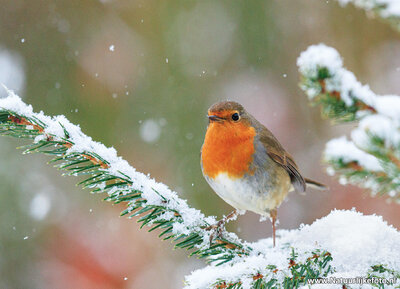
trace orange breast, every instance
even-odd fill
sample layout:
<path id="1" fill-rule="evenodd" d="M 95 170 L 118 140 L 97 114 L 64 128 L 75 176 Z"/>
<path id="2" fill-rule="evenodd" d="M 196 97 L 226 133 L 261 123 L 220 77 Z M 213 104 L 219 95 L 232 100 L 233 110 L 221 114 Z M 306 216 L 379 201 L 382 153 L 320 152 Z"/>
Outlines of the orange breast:
<path id="1" fill-rule="evenodd" d="M 253 155 L 255 151 L 254 144 L 254 137 L 256 133 L 254 128 L 241 122 L 239 123 L 211 122 L 206 133 L 205 140 L 202 149 L 202 164 L 204 174 L 212 178 L 216 177 L 220 173 L 224 172 L 233 178 L 240 178 L 246 173 L 252 174 L 255 172 L 249 172 L 249 167 L 253 159 Z"/>

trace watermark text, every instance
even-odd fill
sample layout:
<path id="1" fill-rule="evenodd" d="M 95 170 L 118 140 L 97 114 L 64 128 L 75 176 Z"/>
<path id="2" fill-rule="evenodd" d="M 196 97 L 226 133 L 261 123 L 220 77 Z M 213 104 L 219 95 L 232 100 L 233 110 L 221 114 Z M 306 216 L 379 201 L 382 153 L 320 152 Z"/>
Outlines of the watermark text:
<path id="1" fill-rule="evenodd" d="M 359 285 L 368 284 L 375 284 L 392 285 L 397 283 L 397 278 L 388 278 L 368 277 L 370 278 L 362 277 L 349 278 L 341 277 L 327 277 L 325 278 L 309 279 L 307 280 L 307 284 L 311 285 L 316 284 L 361 284 Z"/>

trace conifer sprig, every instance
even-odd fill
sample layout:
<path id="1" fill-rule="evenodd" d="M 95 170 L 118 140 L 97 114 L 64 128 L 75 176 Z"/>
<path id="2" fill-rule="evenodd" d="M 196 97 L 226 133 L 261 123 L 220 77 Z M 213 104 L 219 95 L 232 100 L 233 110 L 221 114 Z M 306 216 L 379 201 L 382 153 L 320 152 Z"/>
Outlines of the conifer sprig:
<path id="1" fill-rule="evenodd" d="M 317 250 L 311 253 L 311 255 L 303 262 L 298 260 L 298 255 L 293 248 L 287 260 L 287 266 L 288 270 L 280 272 L 280 269 L 273 265 L 266 266 L 263 271 L 252 276 L 250 283 L 253 289 L 267 289 L 280 288 L 285 289 L 298 288 L 308 284 L 308 279 L 316 279 L 324 277 L 333 272 L 333 269 L 330 264 L 332 260 L 331 254 L 329 252 Z M 225 280 L 219 280 L 214 284 L 214 288 L 219 289 L 232 289 L 247 288 L 247 283 L 244 287 L 242 281 L 233 282 L 229 282 Z"/>
<path id="2" fill-rule="evenodd" d="M 354 74 L 344 68 L 341 57 L 335 49 L 321 44 L 309 47 L 298 59 L 298 64 L 301 77 L 300 86 L 309 98 L 312 105 L 320 105 L 323 116 L 330 118 L 336 122 L 359 121 L 358 127 L 352 131 L 350 141 L 345 137 L 334 139 L 327 143 L 325 154 L 325 159 L 329 165 L 328 173 L 339 175 L 342 183 L 351 183 L 369 189 L 373 195 L 382 195 L 387 196 L 389 200 L 400 201 L 400 97 L 395 95 L 378 96 L 369 87 L 358 82 Z"/>

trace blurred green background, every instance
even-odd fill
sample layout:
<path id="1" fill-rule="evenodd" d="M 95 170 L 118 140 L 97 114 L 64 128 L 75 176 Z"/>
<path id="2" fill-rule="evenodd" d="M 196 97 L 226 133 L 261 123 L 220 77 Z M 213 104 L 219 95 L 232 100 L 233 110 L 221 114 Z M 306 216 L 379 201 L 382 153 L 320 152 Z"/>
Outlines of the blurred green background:
<path id="1" fill-rule="evenodd" d="M 318 109 L 309 107 L 306 98 L 299 89 L 296 62 L 298 55 L 310 45 L 322 42 L 337 48 L 345 60 L 345 65 L 378 93 L 400 93 L 400 37 L 386 25 L 366 17 L 363 12 L 350 7 L 340 8 L 335 1 L 301 0 L 194 1 L 190 0 L 54 0 L 0 0 L 0 81 L 15 91 L 28 103 L 50 115 L 63 114 L 94 139 L 113 147 L 137 169 L 167 184 L 196 208 L 219 217 L 232 209 L 215 195 L 203 179 L 199 163 L 199 154 L 207 123 L 206 109 L 217 100 L 232 99 L 240 102 L 274 133 L 296 160 L 303 174 L 328 184 L 332 190 L 326 193 L 311 192 L 304 196 L 292 194 L 279 210 L 280 228 L 292 229 L 326 215 L 334 208 L 355 208 L 367 214 L 378 213 L 391 224 L 400 227 L 400 214 L 397 206 L 380 199 L 372 199 L 357 188 L 340 186 L 334 179 L 327 177 L 320 159 L 326 141 L 348 132 L 352 125 L 334 127 L 320 117 Z M 185 274 L 204 265 L 200 260 L 186 258 L 186 252 L 172 251 L 169 243 L 158 240 L 155 233 L 140 231 L 134 221 L 118 217 L 123 206 L 113 206 L 101 201 L 104 196 L 92 195 L 74 186 L 78 179 L 61 177 L 60 172 L 46 165 L 47 157 L 40 155 L 23 156 L 15 149 L 22 141 L 1 137 L 0 144 L 0 288 L 58 289 L 71 288 L 97 289 L 122 288 L 148 289 L 153 288 L 180 288 Z M 270 222 L 260 223 L 256 214 L 248 213 L 228 226 L 247 241 L 271 236 Z"/>

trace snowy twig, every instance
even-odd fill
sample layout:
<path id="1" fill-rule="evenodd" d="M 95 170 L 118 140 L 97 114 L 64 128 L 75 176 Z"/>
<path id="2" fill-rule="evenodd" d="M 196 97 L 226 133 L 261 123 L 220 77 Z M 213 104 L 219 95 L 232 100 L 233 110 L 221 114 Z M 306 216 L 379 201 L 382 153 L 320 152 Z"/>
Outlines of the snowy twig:
<path id="1" fill-rule="evenodd" d="M 266 240 L 261 240 L 252 244 L 253 252 L 247 257 L 219 267 L 211 266 L 195 271 L 186 278 L 187 285 L 184 289 L 224 288 L 296 288 L 303 283 L 316 282 L 321 281 L 323 277 L 329 281 L 331 277 L 343 278 L 375 276 L 379 278 L 386 278 L 395 283 L 400 276 L 400 232 L 389 226 L 379 216 L 365 216 L 355 211 L 345 211 L 335 210 L 325 217 L 316 221 L 311 225 L 306 225 L 296 230 L 279 230 L 281 244 L 291 244 L 290 248 L 284 251 L 285 245 L 277 249 L 266 249 Z M 324 289 L 351 288 L 374 288 L 366 284 L 361 287 L 357 287 L 347 284 L 342 287 L 342 283 L 323 283 Z M 379 288 L 396 288 L 392 284 Z M 307 255 L 303 252 L 313 252 Z M 325 247 L 327 251 L 321 250 Z M 290 255 L 287 250 L 291 250 Z"/>
<path id="2" fill-rule="evenodd" d="M 224 232 L 222 238 L 215 238 L 211 245 L 210 238 L 211 231 L 204 229 L 216 223 L 215 217 L 206 217 L 198 210 L 189 207 L 186 201 L 181 199 L 164 184 L 158 183 L 143 174 L 138 172 L 117 154 L 115 148 L 108 148 L 83 134 L 78 126 L 71 124 L 64 116 L 48 117 L 41 113 L 34 113 L 31 107 L 22 102 L 20 98 L 10 91 L 8 98 L 0 99 L 0 134 L 23 138 L 32 139 L 33 143 L 23 147 L 25 153 L 39 152 L 51 155 L 57 167 L 66 171 L 68 175 L 81 176 L 86 176 L 79 184 L 95 192 L 108 194 L 107 200 L 115 203 L 128 202 L 128 208 L 122 212 L 122 215 L 139 216 L 138 222 L 142 223 L 142 227 L 146 225 L 153 227 L 149 230 L 162 229 L 160 237 L 174 240 L 176 247 L 195 250 L 191 253 L 206 258 L 210 262 L 222 263 L 227 262 L 239 254 L 247 255 L 251 249 L 243 244 L 235 234 Z"/>
<path id="3" fill-rule="evenodd" d="M 365 10 L 368 14 L 385 20 L 390 22 L 393 27 L 399 31 L 400 31 L 400 1 L 396 0 L 337 0 L 341 6 L 345 6 L 350 3 L 351 3 L 357 7 Z"/>
<path id="4" fill-rule="evenodd" d="M 339 121 L 360 121 L 359 126 L 352 133 L 350 142 L 344 137 L 328 142 L 325 152 L 325 158 L 331 166 L 327 171 L 339 173 L 342 182 L 349 182 L 371 190 L 372 194 L 388 195 L 390 199 L 400 202 L 400 97 L 393 95 L 377 96 L 369 87 L 358 82 L 353 73 L 343 68 L 342 59 L 336 50 L 322 44 L 312 46 L 301 54 L 298 60 L 299 71 L 302 77 L 301 86 L 313 104 L 320 104 L 324 115 Z"/>

